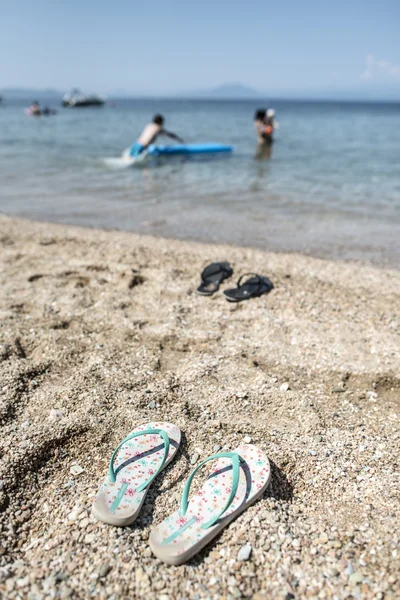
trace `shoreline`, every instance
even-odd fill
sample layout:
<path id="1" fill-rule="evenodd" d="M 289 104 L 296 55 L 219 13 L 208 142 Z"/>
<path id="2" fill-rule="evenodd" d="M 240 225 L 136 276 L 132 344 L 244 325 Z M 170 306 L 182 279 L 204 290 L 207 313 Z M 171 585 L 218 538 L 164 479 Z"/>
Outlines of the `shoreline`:
<path id="1" fill-rule="evenodd" d="M 63 216 L 54 216 L 55 220 L 47 220 L 48 216 L 35 211 L 25 216 L 15 215 L 8 212 L 0 212 L 6 218 L 65 227 L 78 228 L 108 232 L 118 232 L 185 243 L 252 249 L 267 253 L 299 255 L 320 260 L 371 265 L 378 268 L 400 270 L 398 245 L 396 245 L 393 224 L 386 230 L 388 224 L 384 222 L 376 222 L 369 216 L 367 225 L 358 223 L 359 230 L 354 230 L 350 224 L 352 215 L 345 225 L 343 219 L 336 224 L 326 222 L 323 229 L 310 229 L 310 222 L 305 215 L 296 214 L 292 221 L 286 219 L 284 225 L 281 214 L 272 211 L 267 222 L 264 214 L 259 224 L 253 219 L 252 223 L 254 230 L 250 241 L 248 226 L 242 231 L 240 216 L 232 214 L 227 232 L 223 230 L 224 216 L 217 211 L 211 215 L 200 213 L 193 219 L 185 214 L 169 214 L 167 204 L 163 209 L 158 205 L 160 213 L 159 218 L 152 219 L 151 207 L 153 203 L 140 214 L 139 221 L 131 222 L 131 214 L 126 214 L 126 228 L 120 227 L 121 216 L 114 221 L 112 212 L 97 216 L 89 210 L 85 216 L 78 213 L 65 221 Z M 177 228 L 177 217 L 184 220 L 184 235 Z M 196 219 L 205 223 L 205 228 L 199 232 L 195 229 Z M 377 240 L 375 244 L 361 242 L 365 239 Z M 302 229 L 302 233 L 298 238 L 296 228 Z M 338 226 L 340 230 L 340 236 L 334 233 Z M 381 244 L 386 234 L 386 247 Z M 107 226 L 103 223 L 108 222 L 112 224 Z M 236 243 L 230 242 L 233 237 Z"/>
<path id="2" fill-rule="evenodd" d="M 354 261 L 333 261 L 292 253 L 275 253 L 249 248 L 174 240 L 114 230 L 110 231 L 31 221 L 0 215 L 0 388 L 3 394 L 0 404 L 2 474 L 0 478 L 0 591 L 7 598 L 87 598 L 156 598 L 160 600 L 216 598 L 297 599 L 319 597 L 393 599 L 400 594 L 399 533 L 392 527 L 400 512 L 395 490 L 398 484 L 400 361 L 400 272 Z M 195 455 L 199 461 L 220 449 L 234 449 L 247 436 L 268 454 L 273 468 L 269 491 L 186 566 L 168 567 L 153 557 L 147 543 L 150 529 L 176 508 Z M 89 510 L 115 444 L 139 424 L 157 420 L 175 422 L 185 434 L 182 450 L 149 492 L 137 522 L 127 529 L 116 529 L 94 520 Z M 220 288 L 233 287 L 241 274 L 252 271 L 269 276 L 276 287 L 270 294 L 236 305 L 227 303 L 220 292 L 209 299 L 195 295 L 203 266 L 217 259 L 232 263 L 235 275 Z M 248 561 L 237 557 L 244 545 L 252 546 Z M 74 463 L 84 470 L 76 476 L 70 473 Z"/>
<path id="3" fill-rule="evenodd" d="M 135 230 L 130 228 L 125 229 L 117 226 L 106 227 L 101 224 L 91 225 L 84 223 L 65 222 L 61 220 L 49 221 L 46 216 L 34 215 L 22 216 L 0 211 L 0 218 L 33 223 L 58 227 L 82 229 L 90 231 L 102 231 L 106 233 L 113 233 L 130 234 L 144 238 L 157 239 L 185 244 L 199 244 L 203 246 L 209 246 L 235 248 L 240 248 L 244 250 L 255 250 L 269 254 L 276 254 L 302 256 L 308 258 L 330 262 L 340 262 L 346 264 L 368 265 L 379 269 L 400 271 L 397 255 L 392 246 L 393 239 L 389 236 L 391 250 L 386 250 L 379 246 L 346 246 L 344 239 L 340 244 L 338 239 L 335 246 L 330 239 L 328 250 L 319 247 L 311 248 L 302 244 L 303 248 L 282 248 L 280 243 L 271 238 L 268 243 L 268 247 L 256 236 L 251 244 L 239 239 L 236 244 L 226 241 L 217 241 L 211 234 L 209 239 L 203 236 L 190 233 L 180 236 L 178 231 L 165 229 L 166 223 L 164 218 L 145 221 L 139 224 Z M 277 231 L 273 235 L 277 238 Z M 344 252 L 344 256 L 340 253 Z"/>

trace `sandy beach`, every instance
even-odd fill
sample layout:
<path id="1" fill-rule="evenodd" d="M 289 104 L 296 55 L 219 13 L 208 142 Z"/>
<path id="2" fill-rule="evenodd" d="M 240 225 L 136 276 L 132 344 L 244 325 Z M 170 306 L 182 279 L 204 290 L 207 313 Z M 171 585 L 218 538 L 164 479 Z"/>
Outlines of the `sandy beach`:
<path id="1" fill-rule="evenodd" d="M 0 524 L 0 597 L 14 599 L 66 598 L 187 600 L 244 598 L 284 600 L 307 598 L 398 598 L 400 594 L 399 506 L 400 272 L 359 263 L 333 262 L 292 254 L 266 253 L 258 250 L 173 241 L 114 231 L 109 232 L 0 217 L 0 426 Z M 152 556 L 148 543 L 150 528 L 176 509 L 186 479 L 197 462 L 220 449 L 233 450 L 246 437 L 266 452 L 274 469 L 268 492 L 187 565 L 171 568 Z M 138 425 L 156 420 L 171 421 L 185 433 L 178 456 L 153 484 L 137 522 L 121 530 L 95 521 L 90 507 L 115 445 Z M 254 271 L 270 277 L 275 287 L 271 294 L 233 306 L 219 293 L 209 299 L 195 295 L 203 267 L 215 260 L 229 260 L 235 275 L 222 288 L 232 287 L 241 274 Z"/>

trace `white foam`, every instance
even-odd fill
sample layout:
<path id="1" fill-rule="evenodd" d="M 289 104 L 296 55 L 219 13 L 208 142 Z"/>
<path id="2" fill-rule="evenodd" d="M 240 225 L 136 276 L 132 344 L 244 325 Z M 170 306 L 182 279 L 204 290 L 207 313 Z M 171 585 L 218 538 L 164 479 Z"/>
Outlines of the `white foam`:
<path id="1" fill-rule="evenodd" d="M 128 157 L 121 156 L 119 157 L 107 157 L 103 159 L 102 160 L 103 163 L 109 167 L 117 169 L 120 169 L 130 167 L 134 165 L 136 161 L 133 157 L 128 158 Z"/>
<path id="2" fill-rule="evenodd" d="M 103 161 L 107 166 L 114 168 L 126 168 L 142 162 L 146 158 L 147 154 L 146 152 L 141 153 L 140 156 L 134 157 L 130 155 L 130 148 L 125 149 L 120 157 L 114 157 L 104 158 Z"/>

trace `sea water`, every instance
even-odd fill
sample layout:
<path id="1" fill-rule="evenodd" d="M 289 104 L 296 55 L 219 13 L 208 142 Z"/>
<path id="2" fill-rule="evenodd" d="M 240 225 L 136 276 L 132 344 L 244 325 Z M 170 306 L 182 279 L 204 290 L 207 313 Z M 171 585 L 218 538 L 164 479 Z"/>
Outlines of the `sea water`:
<path id="1" fill-rule="evenodd" d="M 35 118 L 24 115 L 24 102 L 5 98 L 6 106 L 0 109 L 0 211 L 7 214 L 94 227 L 129 229 L 136 232 L 169 237 L 245 245 L 280 251 L 298 251 L 329 258 L 359 259 L 396 266 L 400 261 L 399 234 L 400 212 L 400 104 L 348 103 L 270 101 L 280 125 L 270 153 L 257 156 L 253 118 L 254 110 L 268 103 L 260 101 L 225 101 L 161 99 L 116 99 L 114 107 L 71 109 L 58 107 L 54 99 L 46 102 L 59 110 L 56 116 Z M 182 136 L 187 143 L 218 142 L 236 146 L 232 155 L 169 157 L 147 160 L 133 168 L 118 168 L 107 158 L 118 157 L 135 139 L 156 111 L 165 114 L 167 128 Z"/>

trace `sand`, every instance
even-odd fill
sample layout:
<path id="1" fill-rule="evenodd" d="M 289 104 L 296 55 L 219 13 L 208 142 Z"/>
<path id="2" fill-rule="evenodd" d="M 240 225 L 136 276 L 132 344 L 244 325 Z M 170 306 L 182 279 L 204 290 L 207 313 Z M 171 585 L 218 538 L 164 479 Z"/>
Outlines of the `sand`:
<path id="1" fill-rule="evenodd" d="M 272 254 L 256 250 L 163 240 L 126 233 L 90 230 L 0 217 L 0 344 L 1 435 L 0 512 L 0 594 L 4 598 L 38 599 L 51 598 L 157 598 L 161 600 L 189 599 L 398 598 L 400 594 L 399 520 L 399 346 L 400 272 L 357 263 L 331 262 L 293 254 Z M 151 527 L 175 509 L 193 463 L 220 449 L 234 449 L 245 437 L 265 450 L 273 467 L 272 482 L 266 494 L 186 566 L 168 567 L 152 556 L 147 541 Z M 179 455 L 152 486 L 137 522 L 120 530 L 95 521 L 90 513 L 92 500 L 116 444 L 138 424 L 161 419 L 177 423 L 185 434 Z M 276 287 L 270 294 L 239 305 L 230 305 L 219 292 L 210 299 L 195 295 L 202 268 L 213 260 L 229 260 L 234 268 L 233 284 L 241 273 L 255 271 L 269 276 Z"/>

